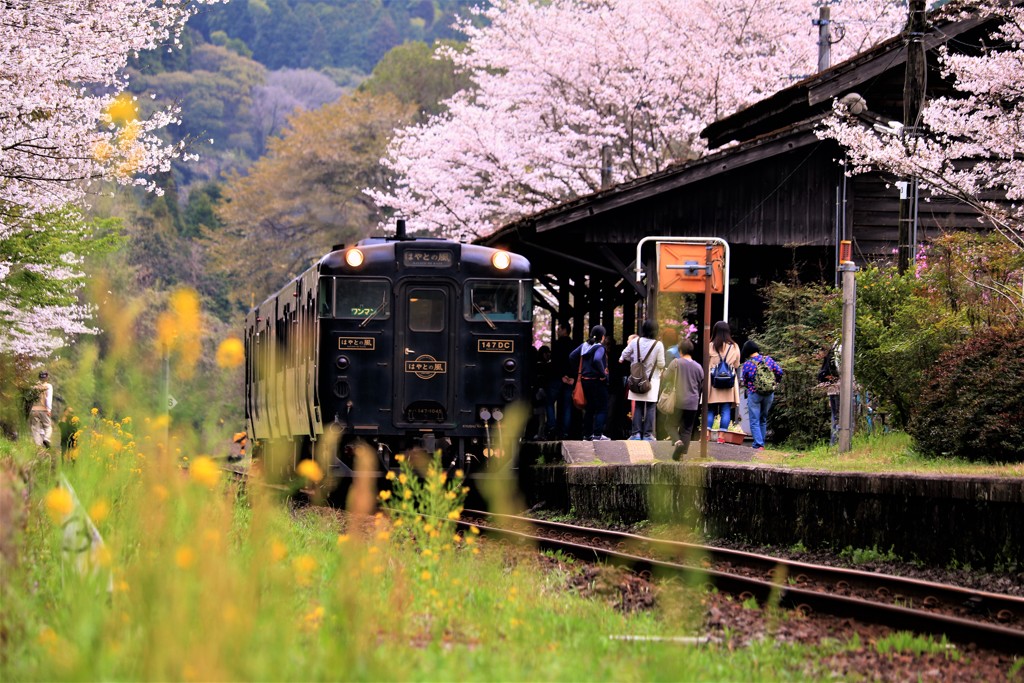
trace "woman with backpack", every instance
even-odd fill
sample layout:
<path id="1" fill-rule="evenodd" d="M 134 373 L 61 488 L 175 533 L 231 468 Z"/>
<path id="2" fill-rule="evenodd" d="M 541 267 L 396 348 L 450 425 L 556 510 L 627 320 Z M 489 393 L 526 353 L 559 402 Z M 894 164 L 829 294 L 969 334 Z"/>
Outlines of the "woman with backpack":
<path id="1" fill-rule="evenodd" d="M 602 325 L 595 325 L 592 329 L 588 340 L 572 351 L 569 357 L 569 367 L 574 369 L 578 373 L 586 400 L 583 421 L 584 440 L 604 441 L 609 439 L 604 433 L 608 410 L 608 370 L 606 352 L 603 343 L 606 331 Z"/>
<path id="2" fill-rule="evenodd" d="M 660 385 L 660 370 L 666 366 L 664 345 L 656 339 L 657 326 L 652 320 L 644 320 L 641 329 L 641 336 L 627 344 L 618 361 L 630 364 L 630 374 L 626 381 L 629 389 L 628 400 L 633 401 L 632 433 L 628 440 L 638 440 L 655 441 L 655 417 Z"/>
<path id="3" fill-rule="evenodd" d="M 721 433 L 727 429 L 731 421 L 733 406 L 739 404 L 740 399 L 736 374 L 741 362 L 740 347 L 733 341 L 728 321 L 719 321 L 713 327 L 711 340 L 708 347 L 710 396 L 708 402 L 707 429 L 711 430 L 716 415 L 720 415 L 718 443 L 724 443 L 724 437 Z"/>
<path id="4" fill-rule="evenodd" d="M 782 379 L 783 371 L 771 356 L 761 355 L 759 346 L 752 340 L 748 340 L 743 346 L 742 357 L 746 359 L 742 367 L 741 377 L 746 391 L 751 433 L 753 437 L 753 447 L 756 452 L 764 450 L 768 412 L 773 402 L 776 384 Z"/>

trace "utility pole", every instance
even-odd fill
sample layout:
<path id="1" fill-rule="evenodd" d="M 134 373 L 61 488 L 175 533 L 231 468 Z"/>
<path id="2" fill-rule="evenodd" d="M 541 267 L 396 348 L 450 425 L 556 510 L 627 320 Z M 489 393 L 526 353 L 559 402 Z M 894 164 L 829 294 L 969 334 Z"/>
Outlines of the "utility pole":
<path id="1" fill-rule="evenodd" d="M 856 303 L 856 286 L 855 275 L 857 268 L 851 260 L 843 260 L 839 268 L 842 279 L 842 347 L 840 373 L 840 406 L 838 444 L 839 454 L 851 451 L 854 427 L 853 410 Z"/>
<path id="2" fill-rule="evenodd" d="M 926 0 L 910 0 L 907 30 L 905 80 L 903 98 L 903 143 L 913 145 L 917 134 L 917 126 L 925 95 L 926 59 L 923 39 L 926 28 Z M 901 274 L 908 270 L 912 257 L 911 234 L 916 212 L 917 188 L 916 179 L 910 176 L 902 178 L 897 184 L 900 188 L 899 220 L 898 227 L 898 270 Z"/>
<path id="3" fill-rule="evenodd" d="M 818 60 L 817 71 L 820 73 L 830 68 L 831 62 L 830 7 L 823 3 L 819 8 L 819 18 L 811 22 L 818 27 L 819 31 L 818 46 Z"/>

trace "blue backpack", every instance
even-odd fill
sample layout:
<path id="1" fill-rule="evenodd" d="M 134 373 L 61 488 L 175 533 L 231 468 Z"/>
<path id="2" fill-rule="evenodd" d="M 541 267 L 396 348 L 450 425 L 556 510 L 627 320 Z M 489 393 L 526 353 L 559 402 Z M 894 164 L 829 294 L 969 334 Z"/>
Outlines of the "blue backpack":
<path id="1" fill-rule="evenodd" d="M 725 354 L 723 353 L 720 361 L 711 371 L 711 387 L 718 389 L 729 389 L 735 386 L 735 373 L 731 366 L 726 362 L 726 357 L 729 347 L 727 346 Z"/>

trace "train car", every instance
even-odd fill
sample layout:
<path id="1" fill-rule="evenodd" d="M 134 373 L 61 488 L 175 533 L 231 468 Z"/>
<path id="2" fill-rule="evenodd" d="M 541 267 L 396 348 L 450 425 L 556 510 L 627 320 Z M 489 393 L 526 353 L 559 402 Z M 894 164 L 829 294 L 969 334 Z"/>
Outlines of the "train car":
<path id="1" fill-rule="evenodd" d="M 414 445 L 433 452 L 440 447 L 447 462 L 465 468 L 489 453 L 499 434 L 505 405 L 527 397 L 527 352 L 532 339 L 532 285 L 527 258 L 506 251 L 440 239 L 407 237 L 401 220 L 394 238 L 368 238 L 349 248 L 335 248 L 304 273 L 250 311 L 246 317 L 244 339 L 246 354 L 245 412 L 255 454 L 271 451 L 291 465 L 312 454 L 314 445 L 327 433 L 339 438 L 335 467 L 340 475 L 351 475 L 351 445 L 359 439 L 368 443 L 377 451 L 382 469 L 393 466 L 392 455 Z"/>

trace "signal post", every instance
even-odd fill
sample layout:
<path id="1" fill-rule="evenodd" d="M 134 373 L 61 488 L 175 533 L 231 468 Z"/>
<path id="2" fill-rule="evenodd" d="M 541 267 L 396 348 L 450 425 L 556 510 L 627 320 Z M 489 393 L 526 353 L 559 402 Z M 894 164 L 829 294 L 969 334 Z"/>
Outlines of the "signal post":
<path id="1" fill-rule="evenodd" d="M 711 329 L 711 293 L 724 294 L 723 320 L 728 320 L 728 310 L 729 244 L 721 238 L 701 237 L 683 238 L 666 236 L 645 238 L 638 243 L 636 263 L 637 282 L 641 280 L 644 274 L 641 269 L 641 250 L 646 241 L 655 241 L 657 245 L 657 283 L 659 292 L 704 293 L 703 340 L 705 346 L 710 342 Z M 701 354 L 704 377 L 704 399 L 702 403 L 700 427 L 701 458 L 707 458 L 708 430 L 706 426 L 708 406 L 710 395 L 709 356 L 706 351 Z"/>

